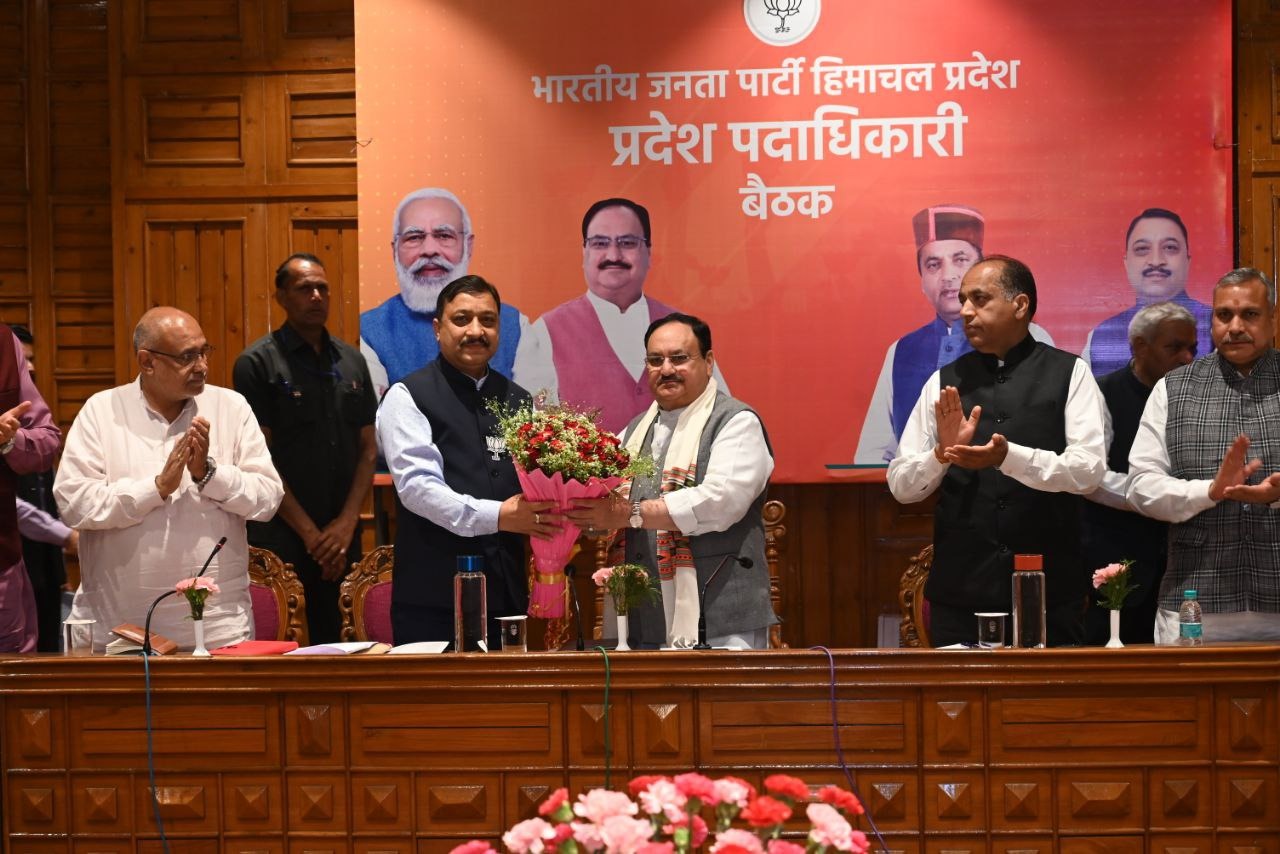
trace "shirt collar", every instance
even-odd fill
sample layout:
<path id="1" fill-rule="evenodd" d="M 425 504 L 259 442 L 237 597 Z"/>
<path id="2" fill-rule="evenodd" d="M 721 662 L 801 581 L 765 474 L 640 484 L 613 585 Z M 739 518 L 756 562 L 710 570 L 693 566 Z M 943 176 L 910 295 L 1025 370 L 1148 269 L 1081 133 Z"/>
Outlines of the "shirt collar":
<path id="1" fill-rule="evenodd" d="M 286 322 L 276 330 L 277 341 L 285 352 L 293 352 L 303 348 L 314 353 L 304 338 Z M 321 352 L 327 354 L 332 361 L 337 355 L 337 350 L 327 330 L 322 330 Z"/>
<path id="2" fill-rule="evenodd" d="M 486 373 L 478 379 L 462 372 L 451 364 L 441 355 L 437 357 L 440 363 L 441 368 L 447 378 L 451 378 L 454 382 L 463 383 L 471 383 L 477 391 L 481 390 L 492 372 L 487 366 Z"/>
<path id="3" fill-rule="evenodd" d="M 643 295 L 625 309 L 621 309 L 613 303 L 600 297 L 588 290 L 586 294 L 589 302 L 593 305 L 597 312 L 606 311 L 617 314 L 625 315 L 634 310 L 639 306 L 645 306 L 645 301 Z"/>
<path id="4" fill-rule="evenodd" d="M 156 420 L 167 427 L 177 424 L 195 412 L 197 407 L 196 398 L 186 398 L 182 409 L 177 417 L 171 422 L 152 407 L 141 387 L 141 374 L 138 374 L 131 384 L 133 394 L 148 416 Z"/>

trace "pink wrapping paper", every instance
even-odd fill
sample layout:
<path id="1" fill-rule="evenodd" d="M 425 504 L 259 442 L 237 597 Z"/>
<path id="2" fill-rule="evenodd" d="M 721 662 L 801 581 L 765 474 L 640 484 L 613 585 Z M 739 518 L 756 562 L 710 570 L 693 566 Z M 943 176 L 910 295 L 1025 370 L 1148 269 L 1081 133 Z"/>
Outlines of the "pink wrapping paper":
<path id="1" fill-rule="evenodd" d="M 566 616 L 565 589 L 563 570 L 580 533 L 578 526 L 566 521 L 563 526 L 549 541 L 530 537 L 537 575 L 530 597 L 529 616 L 552 619 Z M 604 497 L 624 480 L 620 477 L 592 478 L 585 483 L 572 479 L 566 481 L 560 472 L 550 476 L 537 469 L 527 472 L 517 464 L 516 470 L 525 498 L 531 501 L 554 501 L 557 511 L 563 512 L 573 507 L 579 499 Z"/>

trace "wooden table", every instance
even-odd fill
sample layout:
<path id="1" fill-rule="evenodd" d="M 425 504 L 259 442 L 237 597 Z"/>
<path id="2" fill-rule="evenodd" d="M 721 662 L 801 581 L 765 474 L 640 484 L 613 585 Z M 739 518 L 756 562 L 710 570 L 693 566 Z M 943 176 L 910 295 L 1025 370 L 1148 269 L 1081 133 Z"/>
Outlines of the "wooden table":
<path id="1" fill-rule="evenodd" d="M 1280 647 L 1214 646 L 1193 650 L 1162 648 L 972 652 L 845 650 L 834 652 L 841 742 L 862 795 L 894 851 L 1280 852 Z M 174 852 L 436 852 L 471 837 L 495 839 L 559 785 L 576 792 L 605 782 L 605 659 L 591 652 L 482 656 L 213 659 L 178 658 L 153 660 L 154 731 L 159 797 Z M 12 852 L 160 852 L 148 791 L 142 661 L 31 656 L 0 659 L 4 829 Z M 833 750 L 828 659 L 823 652 L 792 650 L 754 653 L 610 653 L 611 781 L 616 788 L 640 772 L 731 772 L 755 781 L 780 768 L 816 784 L 842 781 Z"/>

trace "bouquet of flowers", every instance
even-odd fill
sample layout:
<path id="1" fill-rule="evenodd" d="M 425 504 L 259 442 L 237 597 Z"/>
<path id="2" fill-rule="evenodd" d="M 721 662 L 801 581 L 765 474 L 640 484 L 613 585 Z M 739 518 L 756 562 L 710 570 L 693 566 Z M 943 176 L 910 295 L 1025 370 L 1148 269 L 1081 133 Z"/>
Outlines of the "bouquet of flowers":
<path id="1" fill-rule="evenodd" d="M 632 459 L 616 436 L 598 427 L 593 413 L 561 404 L 542 408 L 529 405 L 510 411 L 498 411 L 499 428 L 514 463 L 523 493 L 530 500 L 555 502 L 557 511 L 573 508 L 578 499 L 603 497 L 622 483 L 624 478 L 644 471 L 643 465 Z M 537 574 L 530 600 L 529 616 L 555 619 L 564 616 L 567 591 L 562 570 L 580 533 L 578 527 L 568 522 L 549 540 L 531 539 Z"/>
<path id="2" fill-rule="evenodd" d="M 592 575 L 592 579 L 597 586 L 603 588 L 612 598 L 616 613 L 620 615 L 627 615 L 633 606 L 656 600 L 660 593 L 660 588 L 655 580 L 644 567 L 636 564 L 623 564 L 613 567 L 606 567 L 598 570 Z"/>
<path id="3" fill-rule="evenodd" d="M 642 776 L 629 781 L 629 793 L 598 789 L 582 794 L 571 804 L 566 788 L 557 789 L 539 807 L 539 817 L 520 822 L 503 835 L 503 845 L 513 854 L 571 854 L 603 852 L 610 854 L 686 854 L 706 847 L 710 854 L 822 854 L 827 851 L 867 852 L 867 837 L 849 823 L 865 811 L 854 794 L 835 786 L 822 787 L 813 798 L 807 785 L 800 779 L 778 773 L 764 779 L 765 794 L 759 794 L 751 784 L 734 776 L 713 780 L 695 772 L 674 776 Z M 802 805 L 810 824 L 804 845 L 780 839 L 784 824 Z M 487 842 L 473 841 L 454 848 L 451 854 L 497 854 Z M 714 829 L 702 813 L 708 812 Z"/>
<path id="4" fill-rule="evenodd" d="M 1129 594 L 1134 590 L 1138 589 L 1138 585 L 1132 584 L 1130 573 L 1131 560 L 1123 560 L 1117 563 L 1110 564 L 1095 571 L 1092 578 L 1093 587 L 1098 590 L 1102 600 L 1102 606 L 1110 610 L 1121 610 Z"/>
<path id="5" fill-rule="evenodd" d="M 213 579 L 201 576 L 202 577 L 187 578 L 180 581 L 175 585 L 175 590 L 185 595 L 191 610 L 191 620 L 202 620 L 205 602 L 209 595 L 219 593 L 219 588 Z"/>

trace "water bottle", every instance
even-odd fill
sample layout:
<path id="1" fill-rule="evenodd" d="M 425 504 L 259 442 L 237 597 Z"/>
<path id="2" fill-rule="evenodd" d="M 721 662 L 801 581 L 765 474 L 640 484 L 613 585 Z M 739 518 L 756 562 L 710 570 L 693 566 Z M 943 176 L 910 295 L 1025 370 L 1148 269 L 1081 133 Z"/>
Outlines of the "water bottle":
<path id="1" fill-rule="evenodd" d="M 1013 592 L 1012 596 L 1013 646 L 1021 648 L 1042 648 L 1046 646 L 1047 635 L 1045 595 L 1045 578 L 1043 570 L 1043 560 L 1041 555 L 1022 554 L 1014 556 Z"/>
<path id="2" fill-rule="evenodd" d="M 1179 629 L 1178 646 L 1203 646 L 1202 625 L 1202 609 L 1197 599 L 1197 590 L 1184 590 L 1184 599 L 1179 610 Z"/>
<path id="3" fill-rule="evenodd" d="M 483 557 L 478 555 L 457 556 L 457 570 L 454 580 L 454 652 L 487 652 L 487 614 L 486 579 L 483 570 Z"/>

